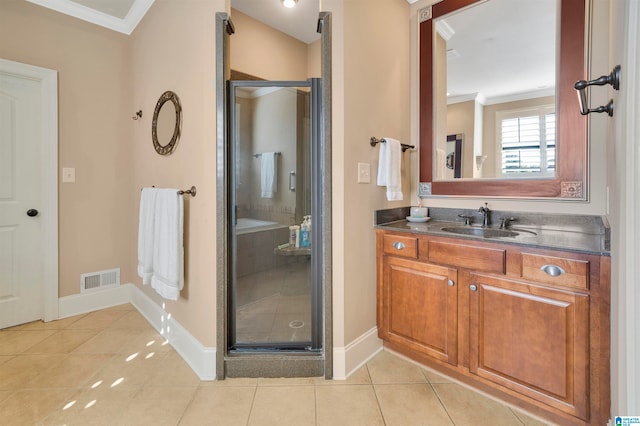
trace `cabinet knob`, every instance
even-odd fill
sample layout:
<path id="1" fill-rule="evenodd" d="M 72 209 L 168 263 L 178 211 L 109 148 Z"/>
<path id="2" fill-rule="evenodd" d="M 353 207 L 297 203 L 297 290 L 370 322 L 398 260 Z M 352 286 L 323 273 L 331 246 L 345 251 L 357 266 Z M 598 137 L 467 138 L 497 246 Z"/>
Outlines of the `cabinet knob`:
<path id="1" fill-rule="evenodd" d="M 477 286 L 475 284 L 471 284 L 470 286 L 470 290 L 475 292 L 476 290 L 477 292 Z"/>
<path id="2" fill-rule="evenodd" d="M 395 249 L 400 250 L 404 248 L 405 248 L 405 244 L 401 242 L 394 242 L 393 245 Z"/>
<path id="3" fill-rule="evenodd" d="M 555 265 L 551 265 L 547 264 L 548 265 L 543 265 L 540 269 L 547 274 L 553 277 L 559 276 L 565 273 L 564 269 L 560 267 Z"/>
<path id="4" fill-rule="evenodd" d="M 455 283 L 454 282 L 453 280 L 449 279 L 447 282 L 448 286 L 453 287 Z"/>

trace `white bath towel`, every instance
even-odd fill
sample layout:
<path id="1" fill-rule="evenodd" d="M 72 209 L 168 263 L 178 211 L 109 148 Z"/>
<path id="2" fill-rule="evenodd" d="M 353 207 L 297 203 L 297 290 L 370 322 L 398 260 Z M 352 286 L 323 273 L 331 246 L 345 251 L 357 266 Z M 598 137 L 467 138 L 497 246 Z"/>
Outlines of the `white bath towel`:
<path id="1" fill-rule="evenodd" d="M 386 196 L 388 201 L 396 201 L 403 200 L 401 173 L 401 162 L 402 158 L 401 143 L 397 140 L 385 137 L 385 142 L 380 144 L 378 171 L 377 182 L 378 186 L 387 186 Z"/>
<path id="2" fill-rule="evenodd" d="M 261 198 L 273 198 L 275 192 L 277 192 L 277 169 L 276 156 L 275 152 L 266 152 L 261 154 Z"/>
<path id="3" fill-rule="evenodd" d="M 177 300 L 180 292 L 184 285 L 184 279 L 183 264 L 184 260 L 183 237 L 183 197 L 177 193 L 179 189 L 159 189 L 156 197 L 155 210 L 153 264 L 153 271 L 151 279 L 151 286 L 163 297 L 170 300 Z"/>
<path id="4" fill-rule="evenodd" d="M 142 279 L 144 284 L 149 284 L 151 280 L 151 276 L 153 271 L 153 256 L 154 234 L 155 203 L 158 188 L 142 188 L 141 193 L 139 212 L 138 251 L 138 263 L 137 270 L 138 274 Z"/>

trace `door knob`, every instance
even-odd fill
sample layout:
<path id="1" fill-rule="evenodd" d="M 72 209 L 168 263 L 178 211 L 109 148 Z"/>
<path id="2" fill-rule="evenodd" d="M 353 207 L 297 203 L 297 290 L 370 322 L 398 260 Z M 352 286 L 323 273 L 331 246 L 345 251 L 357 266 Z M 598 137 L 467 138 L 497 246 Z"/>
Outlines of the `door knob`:
<path id="1" fill-rule="evenodd" d="M 34 217 L 38 215 L 38 210 L 34 209 L 30 209 L 25 213 L 30 217 Z"/>

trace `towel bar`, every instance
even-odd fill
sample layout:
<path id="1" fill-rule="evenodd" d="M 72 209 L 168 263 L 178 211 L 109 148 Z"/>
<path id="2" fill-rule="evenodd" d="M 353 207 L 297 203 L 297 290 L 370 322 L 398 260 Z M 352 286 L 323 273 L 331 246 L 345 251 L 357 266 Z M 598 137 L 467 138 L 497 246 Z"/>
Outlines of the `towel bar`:
<path id="1" fill-rule="evenodd" d="M 187 190 L 179 190 L 178 193 L 180 195 L 186 194 L 190 194 L 193 197 L 197 196 L 196 195 L 196 187 L 194 186 Z"/>
<path id="2" fill-rule="evenodd" d="M 262 153 L 257 153 L 252 155 L 254 156 L 252 157 L 258 158 L 262 156 Z M 274 153 L 276 156 L 280 156 L 281 154 L 281 152 L 276 152 Z"/>
<path id="3" fill-rule="evenodd" d="M 384 143 L 387 141 L 384 139 L 378 139 L 372 136 L 370 140 L 370 144 L 373 148 L 374 147 L 379 143 Z M 414 145 L 402 144 L 401 143 L 402 151 L 403 152 L 410 148 L 413 149 L 416 147 Z"/>

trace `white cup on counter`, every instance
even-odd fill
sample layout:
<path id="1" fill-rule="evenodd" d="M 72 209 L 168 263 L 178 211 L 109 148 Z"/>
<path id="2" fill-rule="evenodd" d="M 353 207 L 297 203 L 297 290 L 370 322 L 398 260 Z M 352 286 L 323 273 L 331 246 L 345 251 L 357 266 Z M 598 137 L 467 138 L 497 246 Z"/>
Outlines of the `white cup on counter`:
<path id="1" fill-rule="evenodd" d="M 411 217 L 417 218 L 426 217 L 428 216 L 428 209 L 427 207 L 417 206 L 411 206 L 410 211 Z"/>

